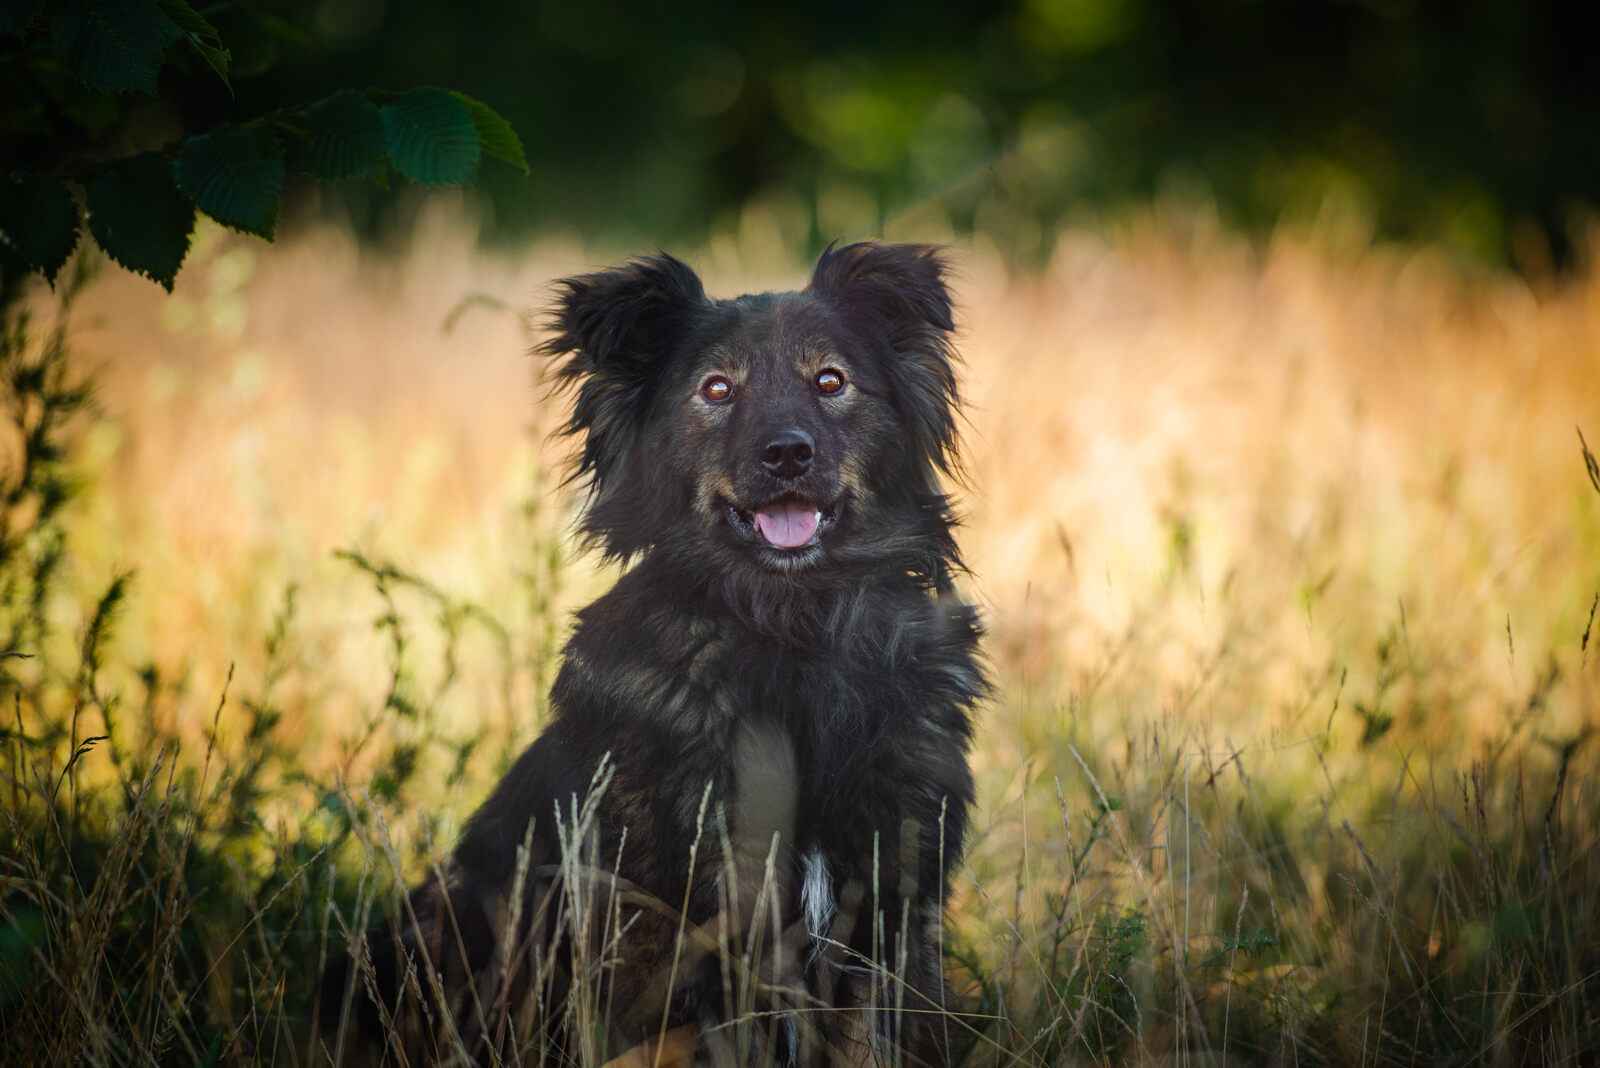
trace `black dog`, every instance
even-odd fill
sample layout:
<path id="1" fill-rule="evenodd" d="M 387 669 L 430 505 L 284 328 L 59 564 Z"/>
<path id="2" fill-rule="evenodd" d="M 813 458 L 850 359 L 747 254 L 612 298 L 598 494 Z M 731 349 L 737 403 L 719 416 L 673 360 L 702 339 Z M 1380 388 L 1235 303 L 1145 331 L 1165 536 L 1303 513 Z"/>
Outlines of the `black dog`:
<path id="1" fill-rule="evenodd" d="M 696 1025 L 700 1059 L 728 1063 L 944 1063 L 950 1054 L 939 939 L 950 874 L 960 858 L 974 789 L 967 762 L 972 708 L 985 692 L 976 615 L 950 589 L 959 561 L 940 476 L 953 466 L 958 403 L 944 262 L 931 247 L 864 243 L 824 252 L 805 291 L 709 300 L 692 269 L 666 254 L 561 282 L 546 352 L 576 396 L 567 431 L 583 443 L 577 474 L 590 488 L 581 531 L 608 556 L 632 563 L 611 591 L 581 612 L 552 695 L 554 719 L 469 821 L 444 878 L 417 889 L 389 934 L 373 940 L 375 1014 L 425 1058 L 541 1046 L 558 1063 L 598 1063 L 669 1028 Z"/>

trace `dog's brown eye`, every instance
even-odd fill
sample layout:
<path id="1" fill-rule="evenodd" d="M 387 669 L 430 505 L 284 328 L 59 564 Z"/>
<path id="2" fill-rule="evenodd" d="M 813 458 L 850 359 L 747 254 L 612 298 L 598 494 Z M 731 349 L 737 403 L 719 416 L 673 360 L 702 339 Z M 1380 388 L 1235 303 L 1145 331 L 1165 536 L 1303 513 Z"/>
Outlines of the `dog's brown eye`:
<path id="1" fill-rule="evenodd" d="M 730 380 L 723 376 L 714 375 L 705 380 L 700 389 L 702 395 L 708 402 L 719 403 L 727 400 L 733 395 L 733 385 Z"/>
<path id="2" fill-rule="evenodd" d="M 844 387 L 845 381 L 841 372 L 831 368 L 824 370 L 818 374 L 815 381 L 818 391 L 825 395 L 837 394 Z"/>

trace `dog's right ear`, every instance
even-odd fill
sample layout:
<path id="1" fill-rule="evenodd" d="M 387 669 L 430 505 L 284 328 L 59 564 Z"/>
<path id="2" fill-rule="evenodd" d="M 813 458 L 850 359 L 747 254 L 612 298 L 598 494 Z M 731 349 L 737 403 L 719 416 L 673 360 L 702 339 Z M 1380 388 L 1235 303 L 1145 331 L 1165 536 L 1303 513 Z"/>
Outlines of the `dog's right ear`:
<path id="1" fill-rule="evenodd" d="M 665 252 L 604 271 L 567 278 L 556 283 L 557 299 L 547 322 L 553 334 L 539 349 L 545 356 L 567 357 L 556 370 L 558 383 L 576 388 L 573 410 L 564 432 L 585 439 L 574 478 L 588 478 L 596 495 L 602 494 L 635 440 L 661 370 L 707 301 L 701 281 L 690 267 Z"/>

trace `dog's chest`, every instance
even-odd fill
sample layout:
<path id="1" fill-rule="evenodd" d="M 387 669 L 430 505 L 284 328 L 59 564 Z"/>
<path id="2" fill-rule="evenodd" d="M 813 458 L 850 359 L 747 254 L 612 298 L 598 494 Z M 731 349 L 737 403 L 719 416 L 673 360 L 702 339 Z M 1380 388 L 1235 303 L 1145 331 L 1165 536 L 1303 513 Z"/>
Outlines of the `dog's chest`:
<path id="1" fill-rule="evenodd" d="M 815 807 L 816 798 L 808 797 L 807 778 L 801 774 L 799 747 L 785 724 L 753 716 L 737 725 L 731 745 L 735 766 L 729 827 L 730 859 L 736 867 L 740 918 L 747 924 L 758 919 L 750 889 L 771 884 L 778 900 L 792 902 L 784 911 L 796 907 L 809 940 L 808 961 L 820 953 L 830 932 L 836 906 L 833 875 L 814 828 L 800 815 L 802 809 Z"/>
<path id="2" fill-rule="evenodd" d="M 725 717 L 716 729 L 721 738 L 712 743 L 731 758 L 736 777 L 744 782 L 737 805 L 766 802 L 751 780 L 772 782 L 772 791 L 792 791 L 798 820 L 804 824 L 850 791 L 850 785 L 893 756 L 905 739 L 926 730 L 930 704 L 940 699 L 922 682 L 928 667 L 915 656 L 891 661 L 853 650 L 802 654 L 774 649 L 740 650 L 733 646 L 721 669 L 711 702 Z"/>
<path id="3" fill-rule="evenodd" d="M 791 844 L 795 841 L 796 815 L 801 802 L 802 785 L 797 750 L 789 733 L 782 724 L 765 718 L 751 717 L 738 721 L 732 733 L 733 787 L 731 801 L 733 846 L 739 855 L 749 857 L 765 857 L 775 840 L 781 844 Z"/>

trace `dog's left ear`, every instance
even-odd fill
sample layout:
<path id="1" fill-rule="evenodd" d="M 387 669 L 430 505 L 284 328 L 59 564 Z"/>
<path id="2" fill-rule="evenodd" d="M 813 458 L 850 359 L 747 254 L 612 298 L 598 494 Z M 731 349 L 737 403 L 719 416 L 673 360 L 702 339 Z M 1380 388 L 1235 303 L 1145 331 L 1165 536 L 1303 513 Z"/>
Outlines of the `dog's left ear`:
<path id="1" fill-rule="evenodd" d="M 923 458 L 948 473 L 955 463 L 958 394 L 951 337 L 954 331 L 953 305 L 945 280 L 948 268 L 940 248 L 928 245 L 864 242 L 825 250 L 815 268 L 807 291 L 826 299 L 839 311 L 863 341 L 883 344 L 887 349 L 886 369 L 894 388 L 895 400 Z"/>

